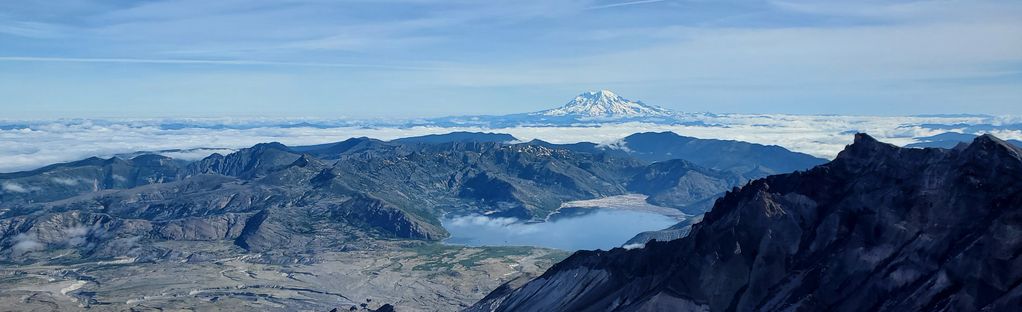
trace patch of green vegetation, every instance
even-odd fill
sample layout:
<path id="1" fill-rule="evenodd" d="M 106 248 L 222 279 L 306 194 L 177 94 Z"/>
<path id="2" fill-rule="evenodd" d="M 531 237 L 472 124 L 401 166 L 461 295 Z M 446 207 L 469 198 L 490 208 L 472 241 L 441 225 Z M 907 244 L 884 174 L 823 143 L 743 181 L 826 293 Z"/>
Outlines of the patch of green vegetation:
<path id="1" fill-rule="evenodd" d="M 412 251 L 415 255 L 407 256 L 400 260 L 417 259 L 425 261 L 424 263 L 414 266 L 412 270 L 429 271 L 436 271 L 449 270 L 453 269 L 454 260 L 460 252 L 467 247 L 447 245 L 439 243 L 422 243 L 406 247 L 408 251 Z"/>
<path id="2" fill-rule="evenodd" d="M 479 265 L 484 261 L 491 259 L 500 259 L 500 261 L 514 263 L 513 259 L 508 258 L 512 256 L 525 256 L 531 254 L 535 248 L 531 247 L 471 247 L 455 246 L 439 244 L 423 244 L 410 248 L 418 255 L 415 257 L 426 261 L 423 263 L 415 266 L 412 270 L 432 271 L 437 272 L 454 270 L 456 264 L 466 268 L 471 268 Z"/>
<path id="3" fill-rule="evenodd" d="M 444 259 L 438 259 L 435 261 L 429 261 L 425 263 L 414 266 L 411 270 L 420 271 L 440 272 L 453 270 L 454 266 L 454 262 L 445 262 Z"/>
<path id="4" fill-rule="evenodd" d="M 423 243 L 419 244 L 412 244 L 403 246 L 405 250 L 415 253 L 395 260 L 418 260 L 424 262 L 413 267 L 413 270 L 438 272 L 451 271 L 457 266 L 468 268 L 476 267 L 487 261 L 495 261 L 508 265 L 518 263 L 520 258 L 530 256 L 542 248 L 522 246 L 471 247 L 448 245 L 438 243 Z M 547 252 L 538 258 L 537 261 L 555 263 L 567 257 L 571 253 L 555 250 L 546 250 Z"/>
<path id="5" fill-rule="evenodd" d="M 559 250 L 553 250 L 553 251 L 537 258 L 537 262 L 547 262 L 551 264 L 559 262 L 567 258 L 572 253 L 568 252 Z"/>
<path id="6" fill-rule="evenodd" d="M 430 255 L 445 254 L 453 252 L 459 252 L 468 247 L 453 245 L 448 245 L 440 243 L 425 242 L 423 243 L 417 244 L 410 246 L 408 246 L 407 250 L 414 252 L 420 255 L 424 255 L 426 256 Z"/>
<path id="7" fill-rule="evenodd" d="M 523 257 L 532 254 L 536 249 L 535 247 L 517 246 L 502 246 L 500 247 L 482 247 L 480 251 L 472 254 L 467 258 L 458 262 L 467 267 L 476 265 L 483 260 L 489 259 L 502 258 L 502 261 L 510 260 L 511 263 L 517 262 L 513 259 L 508 259 L 514 256 Z"/>

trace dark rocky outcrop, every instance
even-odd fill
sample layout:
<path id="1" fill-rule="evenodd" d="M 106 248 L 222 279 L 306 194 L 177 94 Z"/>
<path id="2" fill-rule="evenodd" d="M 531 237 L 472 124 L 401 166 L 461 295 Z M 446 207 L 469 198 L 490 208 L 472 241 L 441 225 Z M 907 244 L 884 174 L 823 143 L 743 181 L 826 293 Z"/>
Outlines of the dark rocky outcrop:
<path id="1" fill-rule="evenodd" d="M 959 149 L 907 149 L 881 143 L 861 133 L 834 161 L 807 171 L 766 177 L 723 196 L 686 237 L 668 242 L 650 242 L 642 249 L 578 252 L 522 287 L 499 289 L 475 305 L 470 311 L 1016 311 L 1022 304 L 1022 192 L 1022 151 L 988 134 Z"/>

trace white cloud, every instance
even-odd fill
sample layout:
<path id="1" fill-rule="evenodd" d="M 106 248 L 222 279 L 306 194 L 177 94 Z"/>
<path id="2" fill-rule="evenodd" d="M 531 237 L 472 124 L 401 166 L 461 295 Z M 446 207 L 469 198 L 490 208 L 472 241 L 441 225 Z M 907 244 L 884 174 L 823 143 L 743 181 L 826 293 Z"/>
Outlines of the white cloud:
<path id="1" fill-rule="evenodd" d="M 285 66 L 308 67 L 341 68 L 367 68 L 384 69 L 407 70 L 443 70 L 443 68 L 435 68 L 420 66 L 404 66 L 380 64 L 350 63 L 308 62 L 282 62 L 266 61 L 244 60 L 212 60 L 190 59 L 156 59 L 134 58 L 87 58 L 53 57 L 13 56 L 0 56 L 0 62 L 44 62 L 67 63 L 116 63 L 139 64 L 165 64 L 188 65 L 225 65 L 248 66 Z"/>
<path id="2" fill-rule="evenodd" d="M 20 254 L 32 251 L 41 250 L 45 248 L 45 245 L 39 242 L 36 238 L 34 234 L 26 234 L 22 233 L 15 235 L 12 239 L 12 241 L 15 242 L 12 249 L 15 254 Z"/>
<path id="3" fill-rule="evenodd" d="M 638 249 L 644 248 L 645 244 L 640 243 L 637 243 L 633 244 L 626 244 L 621 247 L 627 250 Z"/>
<path id="4" fill-rule="evenodd" d="M 533 223 L 526 223 L 521 220 L 515 218 L 493 217 L 478 215 L 470 215 L 452 218 L 445 221 L 445 228 L 451 229 L 454 228 L 480 229 L 486 229 L 490 231 L 499 229 L 503 233 L 518 236 L 538 233 L 542 225 Z"/>
<path id="5" fill-rule="evenodd" d="M 83 226 L 74 226 L 76 227 L 64 228 L 64 234 L 66 244 L 73 247 L 84 245 L 87 241 L 91 228 Z"/>
<path id="6" fill-rule="evenodd" d="M 26 193 L 30 191 L 29 189 L 17 183 L 11 182 L 3 182 L 0 186 L 3 190 L 7 192 L 18 193 Z"/>
<path id="7" fill-rule="evenodd" d="M 725 139 L 775 145 L 825 158 L 833 157 L 853 140 L 852 135 L 855 131 L 868 133 L 886 142 L 901 145 L 915 142 L 914 137 L 927 136 L 945 132 L 915 126 L 926 123 L 951 124 L 964 123 L 1010 124 L 1019 121 L 1018 117 L 893 117 L 729 114 L 719 115 L 692 114 L 689 119 L 725 127 L 670 125 L 642 123 L 607 124 L 597 127 L 520 127 L 502 128 L 465 127 L 362 127 L 335 120 L 305 119 L 311 123 L 333 125 L 325 127 L 283 127 L 278 125 L 295 123 L 296 119 L 205 119 L 173 120 L 151 119 L 111 120 L 7 121 L 3 124 L 28 124 L 30 128 L 0 129 L 0 172 L 27 170 L 54 163 L 78 160 L 93 156 L 108 157 L 114 155 L 139 151 L 177 150 L 163 153 L 171 157 L 194 160 L 216 153 L 224 153 L 261 143 L 275 141 L 294 146 L 335 142 L 354 137 L 369 137 L 385 140 L 418 135 L 446 133 L 454 131 L 480 131 L 512 134 L 521 140 L 539 139 L 555 143 L 591 142 L 610 145 L 631 133 L 653 131 L 672 131 L 682 135 L 704 138 Z M 6 192 L 29 192 L 31 187 L 6 181 L 2 186 Z M 170 122 L 203 126 L 206 128 L 161 129 L 159 125 Z M 1022 132 L 1005 130 L 993 132 L 1004 139 L 1022 139 Z M 53 181 L 70 185 L 72 180 Z"/>
<path id="8" fill-rule="evenodd" d="M 81 182 L 77 179 L 71 178 L 65 178 L 55 177 L 51 179 L 53 180 L 52 181 L 56 183 L 68 186 L 74 186 L 79 184 Z"/>
<path id="9" fill-rule="evenodd" d="M 61 28 L 62 27 L 51 24 L 37 22 L 15 21 L 4 21 L 0 20 L 0 34 L 5 34 L 9 35 L 33 38 L 49 38 L 58 36 Z"/>
<path id="10" fill-rule="evenodd" d="M 503 227 L 520 222 L 520 220 L 515 218 L 495 218 L 477 215 L 470 216 L 467 216 L 452 218 L 449 225 L 456 226 L 474 225 L 477 226 L 490 226 Z"/>
<path id="11" fill-rule="evenodd" d="M 606 4 L 592 6 L 587 9 L 604 9 L 618 7 L 637 5 L 654 3 L 666 1 L 667 0 L 637 0 L 639 1 L 634 1 L 622 2 Z"/>

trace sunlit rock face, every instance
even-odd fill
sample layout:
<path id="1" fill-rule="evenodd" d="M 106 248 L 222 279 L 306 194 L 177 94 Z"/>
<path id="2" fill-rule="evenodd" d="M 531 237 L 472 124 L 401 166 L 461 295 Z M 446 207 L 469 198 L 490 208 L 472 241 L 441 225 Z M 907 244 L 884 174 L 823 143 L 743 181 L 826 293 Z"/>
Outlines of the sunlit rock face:
<path id="1" fill-rule="evenodd" d="M 469 310 L 478 311 L 1015 311 L 1022 303 L 1022 174 L 1022 151 L 992 136 L 981 136 L 968 145 L 953 149 L 909 149 L 881 143 L 861 133 L 834 161 L 810 170 L 760 179 L 722 197 L 686 237 L 668 242 L 651 242 L 641 248 L 578 252 L 534 280 L 518 288 L 501 287 Z"/>

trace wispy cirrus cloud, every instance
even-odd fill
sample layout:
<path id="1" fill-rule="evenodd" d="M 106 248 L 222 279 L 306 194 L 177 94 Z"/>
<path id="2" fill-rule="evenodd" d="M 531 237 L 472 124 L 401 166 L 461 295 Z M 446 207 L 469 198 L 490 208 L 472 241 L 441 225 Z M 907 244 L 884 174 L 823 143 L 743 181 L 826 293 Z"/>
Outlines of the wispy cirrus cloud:
<path id="1" fill-rule="evenodd" d="M 1016 86 L 1022 78 L 1022 4 L 1015 1 L 707 1 L 588 1 L 438 1 L 430 0 L 352 1 L 297 0 L 282 2 L 164 0 L 143 2 L 53 1 L 0 5 L 0 92 L 6 95 L 0 103 L 9 115 L 26 117 L 205 116 L 245 112 L 291 116 L 345 114 L 376 116 L 396 114 L 440 115 L 466 113 L 507 113 L 513 107 L 544 109 L 543 99 L 557 98 L 586 89 L 614 89 L 681 111 L 891 114 L 977 112 L 997 114 L 1018 113 L 1022 92 Z"/>
<path id="2" fill-rule="evenodd" d="M 619 2 L 613 3 L 603 4 L 591 6 L 587 8 L 592 10 L 599 9 L 606 9 L 611 8 L 628 6 L 646 4 L 661 2 L 667 1 L 669 0 L 639 0 L 637 1 Z"/>
<path id="3" fill-rule="evenodd" d="M 44 39 L 58 37 L 62 34 L 62 28 L 53 24 L 37 22 L 29 22 L 23 21 L 9 20 L 5 22 L 0 21 L 0 34 L 3 34 L 22 37 Z"/>
<path id="4" fill-rule="evenodd" d="M 215 60 L 193 59 L 152 59 L 130 58 L 84 58 L 50 57 L 8 56 L 0 56 L 0 62 L 55 62 L 59 63 L 63 62 L 74 63 L 115 63 L 138 64 L 162 64 L 195 65 L 223 65 L 246 66 L 282 66 L 305 67 L 348 68 L 368 68 L 402 70 L 443 70 L 446 68 L 436 67 L 427 67 L 373 64 L 353 63 L 300 62 L 263 61 L 247 60 Z"/>

